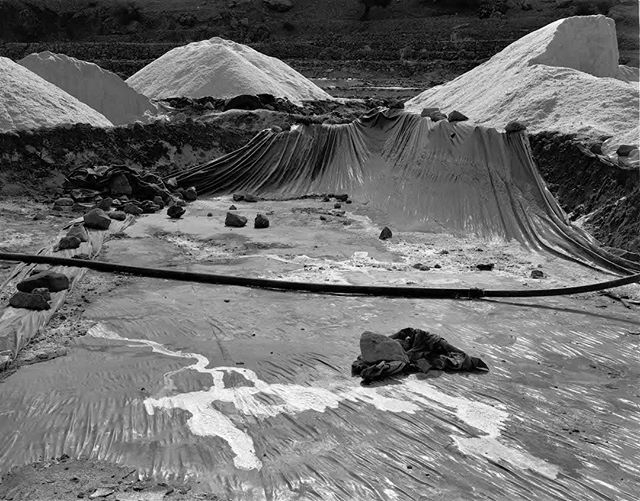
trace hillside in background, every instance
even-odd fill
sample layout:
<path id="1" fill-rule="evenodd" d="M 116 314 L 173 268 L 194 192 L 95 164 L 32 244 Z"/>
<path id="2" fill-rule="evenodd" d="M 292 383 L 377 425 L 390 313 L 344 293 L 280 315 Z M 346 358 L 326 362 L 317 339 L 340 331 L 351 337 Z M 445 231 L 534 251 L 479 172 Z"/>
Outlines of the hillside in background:
<path id="1" fill-rule="evenodd" d="M 436 84 L 470 69 L 522 36 L 556 19 L 577 14 L 606 13 L 616 19 L 622 63 L 638 66 L 638 0 L 393 0 L 386 8 L 372 7 L 368 20 L 360 20 L 365 8 L 359 0 L 108 0 L 104 1 L 64 0 L 41 2 L 21 0 L 0 0 L 0 54 L 17 60 L 32 52 L 49 50 L 91 61 L 127 77 L 171 48 L 189 42 L 219 36 L 248 44 L 260 51 L 284 60 L 309 77 L 356 77 L 390 81 L 413 80 L 423 85 Z"/>

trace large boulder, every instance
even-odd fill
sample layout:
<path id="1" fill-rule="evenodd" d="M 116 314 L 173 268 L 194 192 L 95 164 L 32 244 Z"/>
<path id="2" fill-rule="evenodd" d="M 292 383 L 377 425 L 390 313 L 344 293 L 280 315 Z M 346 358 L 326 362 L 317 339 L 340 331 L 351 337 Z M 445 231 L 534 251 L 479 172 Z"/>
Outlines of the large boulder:
<path id="1" fill-rule="evenodd" d="M 69 288 L 69 280 L 67 276 L 61 273 L 49 271 L 43 271 L 30 276 L 21 282 L 17 284 L 17 289 L 22 292 L 30 293 L 35 289 L 42 288 L 46 288 L 51 292 L 58 292 Z"/>
<path id="2" fill-rule="evenodd" d="M 366 330 L 361 336 L 360 341 L 361 357 L 364 362 L 371 363 L 376 363 L 382 361 L 394 361 L 409 362 L 409 359 L 400 342 L 383 335 L 375 333 Z"/>

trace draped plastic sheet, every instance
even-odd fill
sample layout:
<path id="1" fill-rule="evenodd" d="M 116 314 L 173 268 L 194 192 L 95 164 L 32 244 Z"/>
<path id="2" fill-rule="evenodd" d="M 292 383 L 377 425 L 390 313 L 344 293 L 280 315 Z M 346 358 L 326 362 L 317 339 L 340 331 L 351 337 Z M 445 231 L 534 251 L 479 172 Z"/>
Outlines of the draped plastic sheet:
<path id="1" fill-rule="evenodd" d="M 287 197 L 319 193 L 349 193 L 352 197 L 368 201 L 385 214 L 391 224 L 398 229 L 464 233 L 489 238 L 514 239 L 532 249 L 542 249 L 589 265 L 622 274 L 640 269 L 640 265 L 614 256 L 602 249 L 590 235 L 571 224 L 543 181 L 534 163 L 525 133 L 502 134 L 494 129 L 443 120 L 436 123 L 413 114 L 386 111 L 372 113 L 358 121 L 345 125 L 302 126 L 292 131 L 278 133 L 263 131 L 244 147 L 226 156 L 176 175 L 179 184 L 185 186 L 195 185 L 199 192 L 217 194 L 246 191 L 265 196 Z"/>

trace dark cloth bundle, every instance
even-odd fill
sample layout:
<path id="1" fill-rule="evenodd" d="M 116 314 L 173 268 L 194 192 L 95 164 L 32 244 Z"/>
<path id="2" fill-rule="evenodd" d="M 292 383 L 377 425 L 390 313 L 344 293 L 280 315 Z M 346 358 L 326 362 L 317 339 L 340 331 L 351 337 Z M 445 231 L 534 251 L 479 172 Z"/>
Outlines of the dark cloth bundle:
<path id="1" fill-rule="evenodd" d="M 420 372 L 427 373 L 430 369 L 449 371 L 489 371 L 488 367 L 481 359 L 469 356 L 461 350 L 455 347 L 439 336 L 420 329 L 406 328 L 390 336 L 386 336 L 366 331 L 361 335 L 360 344 L 361 354 L 352 365 L 352 376 L 360 376 L 366 382 L 379 380 L 393 375 Z"/>

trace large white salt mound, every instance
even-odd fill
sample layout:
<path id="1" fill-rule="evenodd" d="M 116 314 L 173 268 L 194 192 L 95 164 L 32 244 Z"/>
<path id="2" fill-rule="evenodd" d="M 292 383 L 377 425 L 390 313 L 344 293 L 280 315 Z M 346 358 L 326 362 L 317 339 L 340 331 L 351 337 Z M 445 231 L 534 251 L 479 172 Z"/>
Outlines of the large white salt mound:
<path id="1" fill-rule="evenodd" d="M 445 111 L 458 110 L 478 124 L 499 128 L 514 120 L 526 123 L 530 132 L 555 131 L 566 133 L 578 133 L 589 137 L 614 136 L 605 145 L 609 153 L 614 152 L 619 144 L 638 144 L 639 100 L 638 83 L 633 81 L 633 70 L 618 66 L 618 51 L 614 21 L 602 15 L 573 17 L 559 20 L 521 38 L 483 64 L 446 84 L 429 89 L 406 103 L 404 108 L 419 113 L 424 107 L 438 107 Z"/>
<path id="2" fill-rule="evenodd" d="M 53 126 L 65 124 L 84 123 L 95 126 L 104 127 L 112 126 L 111 122 L 100 113 L 29 70 L 7 58 L 0 57 L 0 132 Z"/>
<path id="3" fill-rule="evenodd" d="M 150 98 L 189 97 L 196 98 L 208 96 L 219 98 L 228 98 L 243 94 L 256 94 L 267 93 L 279 97 L 285 97 L 297 105 L 303 100 L 328 100 L 333 98 L 319 87 L 280 60 L 263 54 L 247 46 L 216 37 L 208 40 L 193 43 L 173 49 L 143 68 L 126 81 L 130 86 Z"/>
<path id="4" fill-rule="evenodd" d="M 61 54 L 56 54 L 47 51 L 39 53 L 34 53 L 17 62 L 52 83 L 104 115 L 114 124 L 126 124 L 143 119 L 156 112 L 155 108 L 147 98 L 130 87 L 117 75 L 100 67 L 96 64 L 80 60 Z"/>

